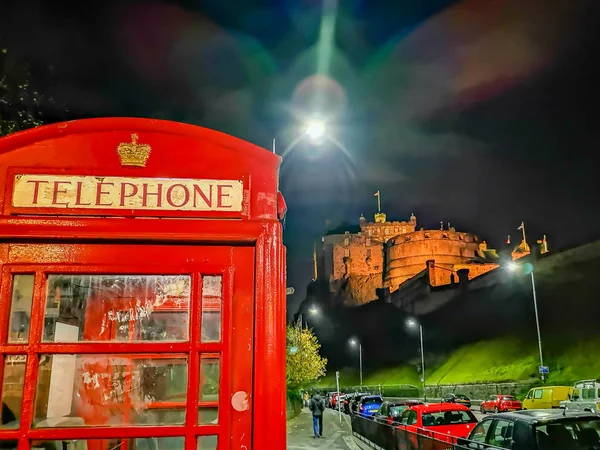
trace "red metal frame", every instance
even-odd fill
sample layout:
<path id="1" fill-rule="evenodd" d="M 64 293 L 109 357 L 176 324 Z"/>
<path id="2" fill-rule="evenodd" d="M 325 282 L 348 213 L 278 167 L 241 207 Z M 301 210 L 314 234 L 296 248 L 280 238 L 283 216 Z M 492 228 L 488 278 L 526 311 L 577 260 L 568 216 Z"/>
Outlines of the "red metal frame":
<path id="1" fill-rule="evenodd" d="M 0 354 L 27 354 L 25 387 L 23 394 L 20 430 L 0 430 L 0 439 L 19 439 L 19 449 L 27 449 L 32 439 L 93 439 L 186 436 L 186 450 L 196 449 L 196 436 L 212 434 L 219 429 L 219 449 L 246 448 L 284 450 L 285 444 L 285 250 L 282 245 L 280 220 L 285 212 L 285 203 L 277 190 L 279 157 L 245 142 L 217 132 L 179 123 L 141 119 L 93 119 L 41 127 L 0 139 L 0 209 Z M 188 354 L 188 375 L 186 425 L 30 429 L 39 353 L 66 354 Z M 189 342 L 41 343 L 45 289 L 43 273 L 52 272 L 164 274 L 167 254 L 182 257 L 179 263 L 167 264 L 172 274 L 184 269 L 194 277 L 188 323 L 190 327 Z M 125 215 L 120 211 L 105 211 L 107 216 L 87 217 L 73 215 L 74 211 L 26 211 L 12 209 L 10 201 L 14 176 L 16 172 L 157 178 L 179 178 L 244 180 L 243 212 L 237 218 L 223 213 L 191 213 L 183 211 L 139 212 Z M 10 303 L 10 273 L 36 273 L 28 344 L 6 344 Z M 221 353 L 219 425 L 197 425 L 199 373 L 200 353 Z M 200 343 L 201 287 L 199 275 L 223 273 L 222 343 Z M 115 151 L 118 143 L 129 142 L 131 133 L 138 133 L 142 142 L 153 146 L 146 168 L 121 167 Z M 98 242 L 129 244 L 140 247 L 138 264 L 115 264 L 115 258 Z M 232 395 L 239 391 L 247 393 L 248 407 L 232 406 Z M 210 249 L 191 256 L 190 249 Z M 233 361 L 245 370 L 232 370 Z M 3 377 L 4 365 L 0 363 L 0 381 Z M 150 406 L 167 407 L 168 402 Z M 247 369 L 251 376 L 239 376 Z"/>

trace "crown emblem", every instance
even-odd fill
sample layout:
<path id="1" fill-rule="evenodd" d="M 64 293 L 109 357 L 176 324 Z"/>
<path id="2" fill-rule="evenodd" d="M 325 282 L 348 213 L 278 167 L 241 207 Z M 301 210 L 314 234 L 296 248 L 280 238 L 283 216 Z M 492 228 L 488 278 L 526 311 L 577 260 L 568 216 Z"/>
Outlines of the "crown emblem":
<path id="1" fill-rule="evenodd" d="M 132 142 L 128 143 L 120 143 L 117 148 L 117 152 L 120 158 L 122 166 L 128 166 L 145 167 L 151 151 L 150 145 L 146 144 L 139 144 L 137 143 L 139 136 L 135 133 L 131 135 Z"/>

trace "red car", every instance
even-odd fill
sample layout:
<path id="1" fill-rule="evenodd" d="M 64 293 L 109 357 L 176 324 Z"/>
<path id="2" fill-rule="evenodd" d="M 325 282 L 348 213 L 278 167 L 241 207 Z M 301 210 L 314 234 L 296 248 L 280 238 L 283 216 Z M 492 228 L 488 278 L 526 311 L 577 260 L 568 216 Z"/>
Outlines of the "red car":
<path id="1" fill-rule="evenodd" d="M 333 394 L 331 398 L 331 407 L 334 409 L 338 408 L 337 407 L 337 402 L 340 395 L 342 396 L 344 395 L 343 391 L 342 393 L 337 393 L 337 392 Z"/>
<path id="2" fill-rule="evenodd" d="M 399 428 L 413 433 L 415 444 L 417 443 L 416 434 L 425 435 L 446 442 L 455 443 L 457 438 L 463 438 L 467 437 L 478 421 L 471 411 L 465 406 L 457 404 L 447 403 L 439 403 L 435 404 L 427 404 L 415 405 L 408 407 L 403 411 L 400 422 Z"/>
<path id="3" fill-rule="evenodd" d="M 492 395 L 485 401 L 481 403 L 480 408 L 481 413 L 484 414 L 487 412 L 494 412 L 494 413 L 510 411 L 517 411 L 522 409 L 522 404 L 514 396 L 510 395 L 501 395 Z"/>

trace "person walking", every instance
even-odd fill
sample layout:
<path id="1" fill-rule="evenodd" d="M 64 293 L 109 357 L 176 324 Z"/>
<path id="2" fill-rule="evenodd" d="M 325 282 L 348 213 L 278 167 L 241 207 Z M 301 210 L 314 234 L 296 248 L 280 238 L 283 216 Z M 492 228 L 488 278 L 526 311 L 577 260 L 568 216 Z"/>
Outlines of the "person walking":
<path id="1" fill-rule="evenodd" d="M 323 400 L 317 392 L 312 398 L 309 403 L 309 409 L 312 413 L 313 423 L 314 438 L 321 438 L 323 434 L 323 416 L 325 408 L 325 404 Z"/>

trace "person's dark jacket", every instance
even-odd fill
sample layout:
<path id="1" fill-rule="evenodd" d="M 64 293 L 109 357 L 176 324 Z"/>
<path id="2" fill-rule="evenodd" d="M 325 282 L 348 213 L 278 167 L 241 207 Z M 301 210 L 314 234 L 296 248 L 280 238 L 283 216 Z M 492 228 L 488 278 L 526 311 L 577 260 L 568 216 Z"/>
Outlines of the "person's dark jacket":
<path id="1" fill-rule="evenodd" d="M 323 413 L 325 409 L 325 404 L 323 400 L 318 393 L 310 400 L 309 405 L 309 409 L 312 413 L 313 416 L 317 417 L 322 416 Z"/>

